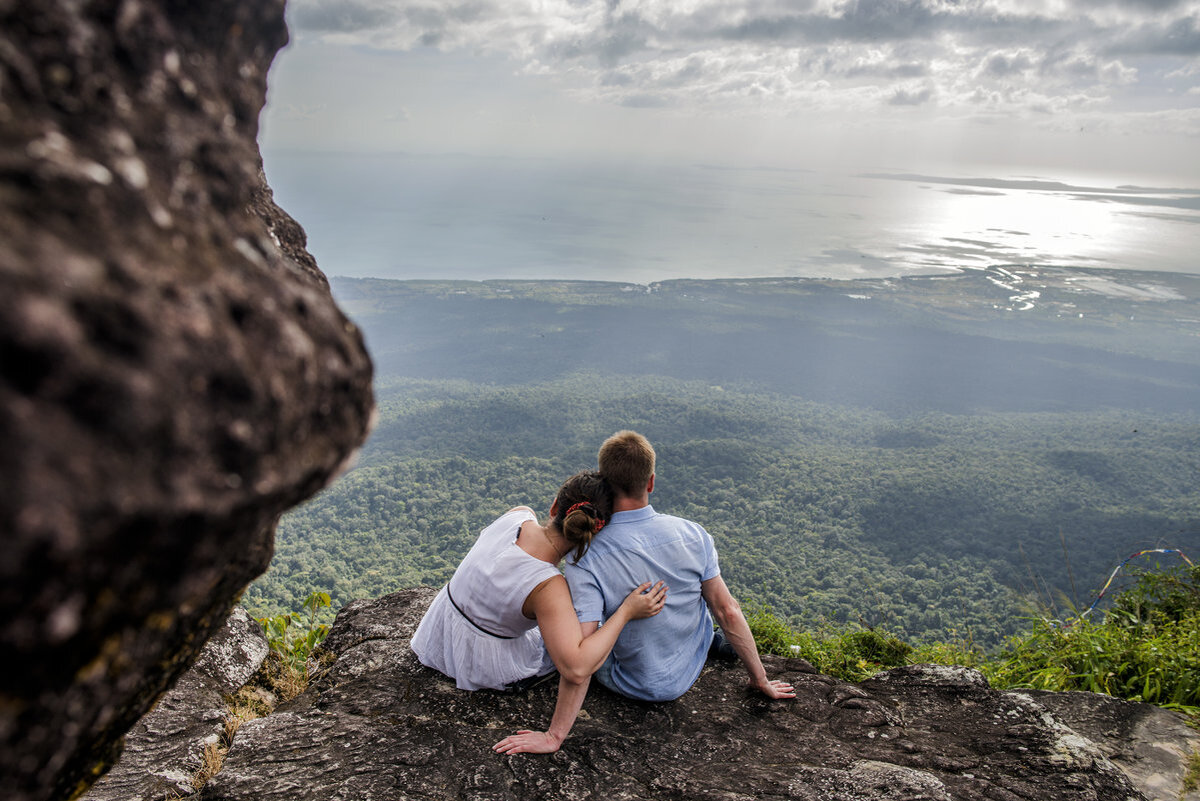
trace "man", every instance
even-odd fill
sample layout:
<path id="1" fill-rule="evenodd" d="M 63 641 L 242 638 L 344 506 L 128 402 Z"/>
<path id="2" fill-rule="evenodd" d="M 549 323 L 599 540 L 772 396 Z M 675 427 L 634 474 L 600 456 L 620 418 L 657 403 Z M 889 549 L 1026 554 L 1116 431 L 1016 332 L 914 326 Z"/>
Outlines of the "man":
<path id="1" fill-rule="evenodd" d="M 577 564 L 567 560 L 565 572 L 584 637 L 614 613 L 630 588 L 646 581 L 664 580 L 669 588 L 665 608 L 657 616 L 627 623 L 608 659 L 594 677 L 605 686 L 628 697 L 651 701 L 671 701 L 686 692 L 698 677 L 714 640 L 713 618 L 749 673 L 750 684 L 771 698 L 794 698 L 792 685 L 767 678 L 745 615 L 722 579 L 712 538 L 698 523 L 657 513 L 648 502 L 654 487 L 655 452 L 646 438 L 632 431 L 621 431 L 606 440 L 599 451 L 599 471 L 615 490 L 613 516 Z"/>

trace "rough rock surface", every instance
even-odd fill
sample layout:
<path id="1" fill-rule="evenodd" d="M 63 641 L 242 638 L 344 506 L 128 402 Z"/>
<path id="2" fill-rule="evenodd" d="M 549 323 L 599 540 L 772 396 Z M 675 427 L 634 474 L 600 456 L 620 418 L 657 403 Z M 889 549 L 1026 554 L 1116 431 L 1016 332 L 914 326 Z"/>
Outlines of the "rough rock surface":
<path id="1" fill-rule="evenodd" d="M 1112 762 L 1123 770 L 1151 801 L 1200 801 L 1200 789 L 1184 790 L 1183 773 L 1190 757 L 1200 752 L 1200 733 L 1186 724 L 1183 716 L 1149 704 L 1125 702 L 1104 695 L 1081 692 L 1060 693 L 1030 692 L 1031 696 L 1072 729 L 1094 741 Z"/>
<path id="2" fill-rule="evenodd" d="M 360 334 L 337 309 L 304 246 L 303 232 L 276 207 L 262 181 L 256 138 L 270 60 L 286 40 L 282 0 L 94 0 L 0 0 L 0 457 L 0 525 L 6 548 L 0 563 L 0 797 L 10 801 L 69 797 L 89 785 L 115 758 L 120 738 L 189 664 L 227 617 L 236 595 L 269 564 L 277 515 L 322 487 L 364 439 L 372 409 L 371 368 Z"/>
<path id="3" fill-rule="evenodd" d="M 306 693 L 286 707 L 240 728 L 221 772 L 201 792 L 206 801 L 373 799 L 801 799 L 805 801 L 873 801 L 881 799 L 979 801 L 1119 801 L 1145 798 L 1095 744 L 1064 725 L 1028 694 L 997 692 L 974 670 L 920 666 L 892 670 L 857 686 L 815 673 L 804 660 L 767 658 L 768 674 L 794 682 L 799 695 L 795 701 L 771 702 L 748 690 L 739 665 L 709 665 L 690 692 L 677 701 L 659 704 L 633 702 L 596 687 L 590 691 L 583 716 L 560 752 L 551 756 L 496 756 L 489 746 L 516 729 L 547 725 L 557 691 L 551 682 L 522 695 L 464 691 L 415 661 L 407 642 L 434 591 L 417 588 L 344 608 L 326 641 L 327 667 Z"/>
<path id="4" fill-rule="evenodd" d="M 269 649 L 261 628 L 239 605 L 233 612 L 223 628 L 208 641 L 196 662 L 126 736 L 124 750 L 117 764 L 82 797 L 87 801 L 155 801 L 193 794 L 193 778 L 202 765 L 203 752 L 208 743 L 216 744 L 223 734 L 228 711 L 227 697 L 245 685 L 264 663 Z"/>

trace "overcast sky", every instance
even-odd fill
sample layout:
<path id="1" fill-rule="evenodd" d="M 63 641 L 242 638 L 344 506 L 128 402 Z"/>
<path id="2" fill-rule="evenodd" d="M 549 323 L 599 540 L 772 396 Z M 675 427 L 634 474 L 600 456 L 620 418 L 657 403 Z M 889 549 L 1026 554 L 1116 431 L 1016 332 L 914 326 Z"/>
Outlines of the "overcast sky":
<path id="1" fill-rule="evenodd" d="M 269 148 L 692 159 L 731 165 L 802 167 L 835 163 L 864 168 L 927 169 L 954 164 L 1016 174 L 1157 176 L 1196 184 L 1200 172 L 1200 0 L 606 0 L 289 0 L 292 43 L 273 68 L 262 143 Z"/>

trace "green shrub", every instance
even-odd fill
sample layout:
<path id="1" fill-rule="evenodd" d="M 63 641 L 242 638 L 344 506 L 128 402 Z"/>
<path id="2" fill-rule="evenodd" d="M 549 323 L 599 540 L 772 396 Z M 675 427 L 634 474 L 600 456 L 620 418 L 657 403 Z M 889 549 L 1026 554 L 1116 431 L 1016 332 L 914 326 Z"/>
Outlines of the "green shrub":
<path id="1" fill-rule="evenodd" d="M 911 646 L 897 638 L 874 630 L 853 631 L 846 635 L 855 652 L 865 661 L 887 667 L 893 667 L 906 664 L 906 659 L 914 651 Z"/>
<path id="2" fill-rule="evenodd" d="M 307 597 L 302 607 L 308 613 L 291 613 L 260 618 L 256 618 L 263 627 L 269 646 L 281 659 L 284 665 L 291 671 L 302 674 L 308 657 L 315 647 L 323 641 L 328 633 L 329 625 L 317 623 L 318 610 L 331 606 L 331 596 L 325 592 L 314 592 Z"/>
<path id="3" fill-rule="evenodd" d="M 992 684 L 999 688 L 1030 688 L 1060 691 L 1086 690 L 1196 713 L 1200 707 L 1200 569 L 1181 569 L 1139 575 L 1135 584 L 1120 594 L 1100 621 L 1085 617 L 1064 623 L 1034 619 L 1026 632 L 1010 639 L 1005 648 L 979 666 Z"/>
<path id="4" fill-rule="evenodd" d="M 1138 576 L 1135 584 L 1117 596 L 1104 621 L 1116 624 L 1123 620 L 1127 625 L 1138 623 L 1160 624 L 1167 621 L 1180 622 L 1190 617 L 1194 618 L 1200 608 L 1200 568 L 1192 567 L 1187 569 L 1180 567 L 1160 573 L 1143 573 Z"/>
<path id="5" fill-rule="evenodd" d="M 788 656 L 795 655 L 793 648 L 797 643 L 797 633 L 783 621 L 774 615 L 769 608 L 760 604 L 750 604 L 744 611 L 748 623 L 760 653 Z"/>
<path id="6" fill-rule="evenodd" d="M 831 629 L 815 632 L 794 631 L 764 606 L 752 606 L 746 614 L 761 652 L 804 657 L 821 672 L 850 681 L 860 681 L 885 668 L 920 662 L 973 667 L 981 671 L 996 689 L 1086 690 L 1200 714 L 1200 568 L 1191 567 L 1138 575 L 1135 583 L 1115 597 L 1110 610 L 1099 619 L 1084 617 L 1065 622 L 1030 617 L 1026 631 L 1008 639 L 1002 648 L 988 655 L 970 641 L 929 643 L 916 648 L 879 630 Z"/>
<path id="7" fill-rule="evenodd" d="M 754 604 L 745 612 L 760 653 L 765 653 L 805 658 L 820 672 L 850 681 L 860 681 L 883 669 L 904 665 L 912 647 L 893 636 L 875 630 L 831 629 L 816 633 L 795 631 L 764 606 Z"/>

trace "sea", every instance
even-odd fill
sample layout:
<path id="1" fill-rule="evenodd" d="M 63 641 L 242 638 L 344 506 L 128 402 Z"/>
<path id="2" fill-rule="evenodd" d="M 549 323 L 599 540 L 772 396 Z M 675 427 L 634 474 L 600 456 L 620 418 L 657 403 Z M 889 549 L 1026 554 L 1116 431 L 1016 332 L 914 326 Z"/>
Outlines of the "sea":
<path id="1" fill-rule="evenodd" d="M 1073 176 L 942 171 L 785 169 L 693 163 L 588 162 L 450 154 L 357 154 L 266 151 L 263 159 L 277 202 L 305 227 L 310 249 L 327 275 L 403 279 L 561 279 L 618 281 L 642 284 L 678 278 L 812 277 L 844 279 L 942 273 L 1002 265 L 1082 267 L 1200 274 L 1200 187 L 1137 185 Z"/>

